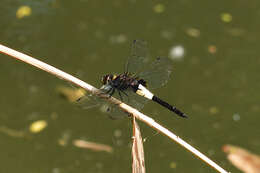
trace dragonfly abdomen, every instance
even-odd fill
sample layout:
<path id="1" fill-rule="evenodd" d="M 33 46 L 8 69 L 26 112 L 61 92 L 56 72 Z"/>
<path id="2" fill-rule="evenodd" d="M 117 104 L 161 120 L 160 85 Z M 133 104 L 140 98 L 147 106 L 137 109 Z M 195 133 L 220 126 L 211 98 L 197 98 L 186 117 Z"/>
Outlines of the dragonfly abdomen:
<path id="1" fill-rule="evenodd" d="M 171 105 L 166 102 L 155 96 L 153 96 L 152 100 L 164 107 L 168 109 L 178 115 L 184 118 L 187 118 L 187 115 L 175 107 Z"/>
<path id="2" fill-rule="evenodd" d="M 188 116 L 175 107 L 162 100 L 156 96 L 143 86 L 140 84 L 139 83 L 138 90 L 136 92 L 137 94 L 146 98 L 150 100 L 152 100 L 157 103 L 173 112 L 180 116 L 184 118 L 188 118 L 186 117 Z"/>

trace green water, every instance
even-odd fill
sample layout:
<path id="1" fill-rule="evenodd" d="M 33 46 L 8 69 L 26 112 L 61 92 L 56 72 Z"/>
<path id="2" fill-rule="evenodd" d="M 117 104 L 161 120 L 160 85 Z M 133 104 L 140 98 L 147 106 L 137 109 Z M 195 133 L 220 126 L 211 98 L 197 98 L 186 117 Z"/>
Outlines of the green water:
<path id="1" fill-rule="evenodd" d="M 99 88 L 101 75 L 111 72 L 121 72 L 126 58 L 130 52 L 130 45 L 133 39 L 142 39 L 147 40 L 152 56 L 167 56 L 171 48 L 179 45 L 184 48 L 184 57 L 179 60 L 173 60 L 174 69 L 171 79 L 165 87 L 154 90 L 157 95 L 175 105 L 189 115 L 189 119 L 181 119 L 153 103 L 148 103 L 142 111 L 164 125 L 229 171 L 238 172 L 227 160 L 221 148 L 225 144 L 237 145 L 248 149 L 255 153 L 260 153 L 260 131 L 259 127 L 260 99 L 259 89 L 260 85 L 259 67 L 260 63 L 259 35 L 260 23 L 260 4 L 257 0 L 247 1 L 192 1 L 188 0 L 168 1 L 138 1 L 134 0 L 124 1 L 115 0 L 111 1 L 93 1 L 87 0 L 75 1 L 37 1 L 27 0 L 15 1 L 1 0 L 0 15 L 0 27 L 1 43 L 35 57 L 78 77 Z M 69 85 L 59 79 L 37 69 L 1 54 L 0 72 L 1 93 L 0 102 L 0 125 L 1 163 L 0 172 L 11 173 L 15 172 L 58 173 L 76 172 L 81 173 L 119 173 L 131 171 L 131 123 L 130 119 L 112 120 L 97 109 L 83 110 L 61 99 L 56 92 L 56 87 L 60 85 Z M 160 135 L 144 124 L 140 123 L 143 136 L 148 139 L 144 144 L 147 172 L 193 172 L 206 173 L 215 171 L 188 152 L 164 136 Z M 77 148 L 71 142 L 76 139 L 81 139 L 109 145 L 114 148 L 114 153 L 98 152 Z M 28 131 L 29 125 L 37 120 L 46 120 L 48 125 L 44 130 L 37 134 L 32 134 Z M 27 17 L 19 19 L 15 16 L 18 8 L 24 5 L 31 8 L 31 14 Z M 17 136 L 17 132 L 22 132 L 21 136 Z"/>

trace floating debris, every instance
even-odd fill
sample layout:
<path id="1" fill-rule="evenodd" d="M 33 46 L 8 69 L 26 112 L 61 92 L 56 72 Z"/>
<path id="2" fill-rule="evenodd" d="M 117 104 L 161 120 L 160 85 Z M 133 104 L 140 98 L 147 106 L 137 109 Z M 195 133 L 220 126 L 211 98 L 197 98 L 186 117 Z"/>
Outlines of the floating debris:
<path id="1" fill-rule="evenodd" d="M 75 102 L 80 98 L 86 94 L 86 91 L 84 89 L 80 88 L 77 89 L 69 87 L 62 86 L 58 86 L 60 87 L 56 87 L 58 88 L 56 89 L 59 94 L 63 97 L 67 99 L 67 100 L 71 102 Z"/>
<path id="2" fill-rule="evenodd" d="M 67 130 L 64 132 L 63 132 L 61 137 L 60 138 L 59 140 L 58 138 L 58 143 L 59 145 L 64 147 L 65 145 L 66 147 L 69 142 L 71 137 L 71 131 Z"/>
<path id="3" fill-rule="evenodd" d="M 58 119 L 59 115 L 55 112 L 52 112 L 50 115 L 51 119 L 54 120 Z"/>
<path id="4" fill-rule="evenodd" d="M 31 133 L 38 133 L 45 129 L 47 126 L 47 121 L 43 120 L 39 120 L 34 122 L 30 125 L 29 130 Z"/>
<path id="5" fill-rule="evenodd" d="M 213 106 L 214 107 L 210 107 L 209 110 L 210 114 L 217 114 L 219 111 L 217 107 Z"/>
<path id="6" fill-rule="evenodd" d="M 172 39 L 174 34 L 173 33 L 172 31 L 162 30 L 160 33 L 161 37 L 165 39 L 170 40 Z"/>
<path id="7" fill-rule="evenodd" d="M 29 92 L 33 94 L 37 93 L 39 90 L 37 86 L 33 85 L 32 84 L 29 88 Z"/>
<path id="8" fill-rule="evenodd" d="M 5 126 L 0 126 L 0 132 L 1 132 L 9 136 L 14 137 L 20 138 L 26 136 L 26 133 L 23 131 L 12 129 Z"/>
<path id="9" fill-rule="evenodd" d="M 220 123 L 214 122 L 216 123 L 213 123 L 212 127 L 216 129 L 222 128 L 221 127 Z"/>
<path id="10" fill-rule="evenodd" d="M 109 41 L 113 44 L 118 44 L 125 43 L 127 40 L 127 36 L 123 34 L 118 34 L 120 35 L 116 35 L 110 36 Z"/>
<path id="11" fill-rule="evenodd" d="M 232 20 L 232 15 L 228 13 L 222 13 L 221 16 L 221 20 L 226 23 L 230 23 Z"/>
<path id="12" fill-rule="evenodd" d="M 179 45 L 175 46 L 173 46 L 170 50 L 169 57 L 173 60 L 178 60 L 183 59 L 185 52 L 185 50 L 183 46 Z"/>
<path id="13" fill-rule="evenodd" d="M 224 145 L 222 149 L 227 155 L 228 160 L 235 166 L 242 171 L 246 173 L 259 173 L 260 171 L 260 156 L 258 155 L 256 155 L 242 148 L 236 146 L 230 145 Z"/>
<path id="14" fill-rule="evenodd" d="M 243 36 L 246 32 L 246 30 L 242 28 L 229 28 L 227 31 L 230 35 L 236 37 Z"/>
<path id="15" fill-rule="evenodd" d="M 196 38 L 200 36 L 200 30 L 199 30 L 195 28 L 189 28 L 186 30 L 186 34 L 192 37 L 195 37 Z"/>
<path id="16" fill-rule="evenodd" d="M 114 130 L 114 135 L 117 139 L 118 138 L 122 136 L 122 130 L 118 129 Z"/>
<path id="17" fill-rule="evenodd" d="M 105 151 L 111 153 L 113 152 L 113 148 L 111 146 L 103 144 L 95 143 L 96 142 L 91 142 L 83 140 L 78 139 L 73 141 L 74 146 L 79 147 L 77 148 L 81 148 L 90 149 L 96 151 Z"/>
<path id="18" fill-rule="evenodd" d="M 214 54 L 218 51 L 217 50 L 216 46 L 212 45 L 209 45 L 208 48 L 208 52 L 212 54 Z"/>
<path id="19" fill-rule="evenodd" d="M 16 17 L 19 19 L 26 17 L 31 15 L 32 12 L 31 7 L 27 6 L 23 6 L 19 7 L 16 13 Z"/>
<path id="20" fill-rule="evenodd" d="M 237 113 L 236 112 L 233 116 L 233 120 L 235 121 L 239 121 L 240 119 L 240 115 Z"/>
<path id="21" fill-rule="evenodd" d="M 53 168 L 51 171 L 51 173 L 61 173 L 62 172 L 60 168 Z"/>
<path id="22" fill-rule="evenodd" d="M 156 4 L 153 9 L 155 13 L 161 13 L 165 11 L 165 7 L 164 4 Z"/>
<path id="23" fill-rule="evenodd" d="M 170 168 L 175 169 L 177 167 L 177 163 L 172 161 L 171 163 L 170 161 Z"/>

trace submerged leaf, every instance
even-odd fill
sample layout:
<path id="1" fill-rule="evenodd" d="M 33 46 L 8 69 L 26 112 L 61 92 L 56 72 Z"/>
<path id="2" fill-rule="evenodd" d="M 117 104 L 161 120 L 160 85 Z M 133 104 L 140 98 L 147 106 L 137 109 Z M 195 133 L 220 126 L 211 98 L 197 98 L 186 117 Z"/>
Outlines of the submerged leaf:
<path id="1" fill-rule="evenodd" d="M 31 7 L 27 6 L 23 6 L 19 7 L 19 8 L 16 13 L 16 17 L 19 19 L 23 18 L 27 16 L 30 16 L 32 12 Z"/>
<path id="2" fill-rule="evenodd" d="M 69 87 L 62 86 L 58 86 L 60 87 L 56 87 L 58 88 L 56 89 L 58 93 L 59 94 L 63 97 L 67 99 L 67 100 L 71 102 L 75 102 L 86 94 L 86 91 L 85 90 L 81 88 L 77 89 Z"/>
<path id="3" fill-rule="evenodd" d="M 113 152 L 113 148 L 111 146 L 103 144 L 95 143 L 96 142 L 91 142 L 83 140 L 78 139 L 73 141 L 74 146 L 78 147 L 79 148 L 83 148 L 90 149 L 96 151 L 105 151 L 111 153 Z"/>
<path id="4" fill-rule="evenodd" d="M 8 127 L 4 126 L 0 126 L 0 132 L 1 132 L 9 136 L 14 137 L 20 138 L 21 137 L 25 137 L 26 135 L 27 134 L 23 131 L 12 129 Z"/>
<path id="5" fill-rule="evenodd" d="M 259 173 L 260 171 L 260 156 L 253 154 L 246 150 L 239 147 L 234 146 L 230 145 L 225 145 L 224 147 L 223 145 L 223 150 L 226 154 L 227 152 L 227 157 L 230 162 L 239 169 L 246 173 Z"/>
<path id="6" fill-rule="evenodd" d="M 43 130 L 43 129 L 47 127 L 47 121 L 43 120 L 39 120 L 34 122 L 30 125 L 29 129 L 31 133 L 38 133 Z"/>

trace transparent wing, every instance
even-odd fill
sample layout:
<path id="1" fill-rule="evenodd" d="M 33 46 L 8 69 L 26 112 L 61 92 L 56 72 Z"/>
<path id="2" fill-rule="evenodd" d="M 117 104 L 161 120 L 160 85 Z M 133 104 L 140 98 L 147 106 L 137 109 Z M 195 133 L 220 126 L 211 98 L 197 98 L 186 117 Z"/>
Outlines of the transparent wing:
<path id="1" fill-rule="evenodd" d="M 112 119 L 118 119 L 122 118 L 127 117 L 127 113 L 126 113 L 119 108 L 118 107 L 117 105 L 111 104 L 102 99 L 101 99 L 94 95 L 90 94 L 89 94 L 82 97 L 78 100 L 76 104 L 81 107 L 81 108 L 86 109 L 97 107 L 100 107 L 100 110 L 105 113 L 108 113 L 109 115 Z M 147 101 L 147 99 L 138 95 L 135 93 L 130 89 L 127 90 L 119 93 L 120 92 L 116 90 L 112 97 L 114 97 L 131 106 L 138 110 L 141 110 L 144 106 L 144 105 Z M 101 86 L 102 89 L 105 93 L 110 87 L 108 86 Z"/>
<path id="2" fill-rule="evenodd" d="M 129 89 L 125 91 L 124 90 L 124 94 L 121 92 L 120 96 L 118 91 L 116 91 L 113 96 L 114 97 L 129 105 L 138 110 L 141 110 L 144 106 L 144 105 L 147 101 L 147 99 L 143 97 L 138 95 L 135 93 L 130 89 Z M 127 113 L 118 108 L 118 106 L 112 104 L 106 103 L 102 106 L 102 111 L 105 112 L 109 113 L 111 118 L 113 119 L 117 119 L 127 117 Z"/>
<path id="3" fill-rule="evenodd" d="M 143 71 L 138 74 L 138 77 L 147 81 L 148 88 L 150 88 L 152 89 L 160 87 L 166 84 L 169 78 L 172 71 L 172 63 L 170 59 L 166 57 L 157 57 L 152 63 L 146 66 L 143 70 Z"/>
<path id="4" fill-rule="evenodd" d="M 131 50 L 131 54 L 128 58 L 127 62 L 125 66 L 125 72 L 128 72 L 132 74 L 135 74 L 141 71 L 143 71 L 142 70 L 148 62 L 148 53 L 147 42 L 142 40 L 134 40 L 132 44 Z"/>
<path id="5" fill-rule="evenodd" d="M 148 87 L 152 89 L 160 87 L 166 84 L 168 80 L 172 70 L 172 64 L 171 60 L 166 57 L 159 57 L 157 58 L 152 62 L 150 64 L 148 52 L 147 42 L 142 40 L 134 40 L 132 44 L 131 53 L 131 54 L 127 61 L 126 66 L 125 72 L 130 72 L 133 76 L 137 76 L 142 79 L 143 79 L 148 83 Z"/>
<path id="6" fill-rule="evenodd" d="M 138 110 L 141 110 L 144 106 L 144 104 L 149 100 L 143 97 L 138 95 L 131 90 L 129 89 L 127 93 L 128 95 L 128 99 L 122 101 L 129 105 Z"/>
<path id="7" fill-rule="evenodd" d="M 119 109 L 118 108 L 116 105 L 108 104 L 110 103 L 106 103 L 102 105 L 100 109 L 101 109 L 102 112 L 107 113 L 108 113 L 109 117 L 112 119 L 121 119 L 127 117 L 127 114 L 121 110 Z"/>
<path id="8" fill-rule="evenodd" d="M 83 109 L 87 109 L 96 107 L 101 105 L 102 104 L 102 100 L 95 96 L 91 94 L 87 94 L 89 95 L 86 95 L 82 97 L 77 100 L 76 104 Z"/>
<path id="9" fill-rule="evenodd" d="M 128 116 L 127 115 L 127 114 L 122 111 L 123 110 L 118 109 L 116 105 L 111 104 L 101 99 L 96 96 L 89 94 L 90 95 L 86 95 L 79 99 L 77 103 L 76 104 L 83 109 L 88 109 L 92 108 L 99 107 L 100 111 L 106 113 L 108 113 L 110 118 L 113 119 L 120 119 Z"/>

